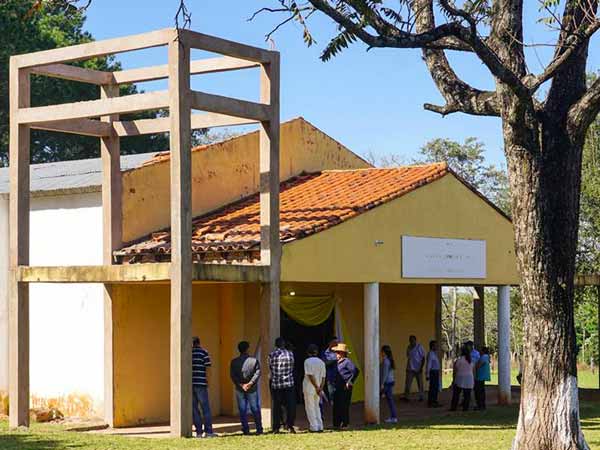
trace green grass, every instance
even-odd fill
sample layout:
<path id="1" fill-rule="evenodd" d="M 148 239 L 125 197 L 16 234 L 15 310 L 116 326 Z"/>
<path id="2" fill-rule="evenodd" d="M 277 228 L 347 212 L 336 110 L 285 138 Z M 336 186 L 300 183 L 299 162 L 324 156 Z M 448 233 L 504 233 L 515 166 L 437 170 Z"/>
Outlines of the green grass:
<path id="1" fill-rule="evenodd" d="M 0 450 L 52 450 L 56 449 L 79 450 L 165 450 L 189 449 L 244 450 L 257 448 L 291 450 L 317 449 L 321 450 L 406 449 L 492 450 L 509 448 L 513 437 L 518 412 L 517 406 L 508 408 L 492 408 L 484 413 L 475 412 L 447 414 L 434 419 L 403 421 L 395 427 L 375 427 L 345 432 L 327 432 L 319 435 L 304 433 L 293 435 L 266 435 L 259 437 L 228 436 L 210 440 L 186 439 L 154 439 L 96 435 L 64 431 L 59 425 L 33 425 L 30 431 L 8 432 L 6 421 L 0 422 Z M 600 448 L 600 404 L 582 403 L 581 410 L 585 436 L 591 448 Z"/>
<path id="2" fill-rule="evenodd" d="M 592 373 L 591 369 L 578 369 L 578 385 L 580 388 L 591 389 L 599 389 L 599 379 L 598 372 Z M 443 383 L 444 388 L 450 387 L 452 379 L 451 372 L 444 372 Z M 518 369 L 513 368 L 511 372 L 511 384 L 518 387 L 518 383 L 516 378 L 518 374 Z M 498 376 L 497 372 L 492 372 L 491 377 L 491 381 L 487 384 L 498 385 Z"/>

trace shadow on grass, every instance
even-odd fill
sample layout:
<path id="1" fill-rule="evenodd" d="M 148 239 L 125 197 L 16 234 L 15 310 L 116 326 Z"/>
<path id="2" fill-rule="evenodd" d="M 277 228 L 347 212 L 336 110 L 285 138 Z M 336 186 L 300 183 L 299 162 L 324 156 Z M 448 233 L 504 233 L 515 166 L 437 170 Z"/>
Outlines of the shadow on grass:
<path id="1" fill-rule="evenodd" d="M 54 440 L 49 437 L 44 437 L 39 435 L 25 434 L 0 434 L 0 449 L 5 450 L 44 450 L 67 449 L 77 448 L 81 445 L 69 443 L 65 447 L 65 443 Z"/>
<path id="2" fill-rule="evenodd" d="M 443 414 L 425 418 L 402 418 L 396 425 L 383 425 L 369 426 L 362 428 L 357 428 L 357 430 L 373 431 L 390 429 L 407 430 L 429 430 L 450 431 L 454 430 L 475 431 L 496 430 L 498 431 L 516 429 L 518 414 L 518 405 L 513 405 L 512 407 L 502 408 L 493 407 L 483 412 L 476 411 L 460 412 L 450 412 L 448 411 Z"/>

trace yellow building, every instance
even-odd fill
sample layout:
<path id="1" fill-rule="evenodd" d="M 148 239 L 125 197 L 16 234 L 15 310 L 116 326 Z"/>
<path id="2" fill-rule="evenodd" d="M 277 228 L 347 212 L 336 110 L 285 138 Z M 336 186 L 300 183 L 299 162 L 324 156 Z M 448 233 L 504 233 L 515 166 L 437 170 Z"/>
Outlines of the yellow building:
<path id="1" fill-rule="evenodd" d="M 440 339 L 441 285 L 505 286 L 518 284 L 510 219 L 443 164 L 377 169 L 302 119 L 296 119 L 281 125 L 280 211 L 282 335 L 294 341 L 300 355 L 310 342 L 323 346 L 331 335 L 338 334 L 353 347 L 353 358 L 363 371 L 355 392 L 355 400 L 366 398 L 367 418 L 379 414 L 377 368 L 379 344 L 390 344 L 399 357 L 396 388 L 399 393 L 404 386 L 403 355 L 409 335 L 414 334 L 425 347 L 430 339 Z M 209 382 L 213 413 L 234 414 L 234 389 L 229 379 L 229 362 L 236 354 L 237 341 L 247 340 L 265 356 L 273 343 L 261 341 L 261 272 L 251 269 L 260 256 L 258 176 L 258 133 L 253 133 L 197 149 L 192 153 L 193 261 L 215 263 L 213 271 L 231 264 L 241 268 L 231 283 L 226 276 L 204 276 L 193 284 L 193 335 L 198 335 L 213 359 Z M 112 424 L 117 427 L 169 421 L 169 386 L 170 285 L 158 277 L 157 281 L 112 284 L 112 383 L 113 395 Z M 120 265 L 157 264 L 170 261 L 169 205 L 169 154 L 165 154 L 123 175 L 123 239 L 129 243 L 113 254 Z M 508 289 L 502 287 L 499 302 L 505 315 Z"/>
<path id="2" fill-rule="evenodd" d="M 191 435 L 191 334 L 198 334 L 213 357 L 211 392 L 214 413 L 233 412 L 233 402 L 227 367 L 239 338 L 249 339 L 257 347 L 263 368 L 273 341 L 280 332 L 301 350 L 309 341 L 321 344 L 334 332 L 352 346 L 354 359 L 363 370 L 355 389 L 357 399 L 364 398 L 366 422 L 379 422 L 379 344 L 390 343 L 400 355 L 409 334 L 416 334 L 423 343 L 440 334 L 441 285 L 498 286 L 499 398 L 506 401 L 510 394 L 509 338 L 510 334 L 509 285 L 518 283 L 510 219 L 442 164 L 378 170 L 300 118 L 280 126 L 280 53 L 177 28 L 10 57 L 11 109 L 8 287 L 10 427 L 28 426 L 30 397 L 29 356 L 29 292 L 31 283 L 99 283 L 103 285 L 105 419 L 111 427 L 170 420 L 172 436 Z M 78 266 L 71 258 L 62 266 L 37 266 L 30 263 L 30 128 L 94 136 L 100 140 L 102 171 L 102 265 Z M 96 84 L 101 90 L 101 99 L 66 104 L 30 107 L 29 73 Z M 250 69 L 259 69 L 260 101 L 254 102 L 194 90 L 190 85 L 190 75 Z M 62 63 L 161 46 L 168 49 L 168 65 L 110 72 L 92 71 Z M 171 152 L 157 156 L 143 166 L 121 173 L 120 138 L 169 132 Z M 257 124 L 258 132 L 190 152 L 192 129 Z M 168 90 L 118 97 L 118 85 L 168 78 Z M 130 112 L 169 109 L 169 117 L 125 121 Z M 217 54 L 221 57 L 191 60 L 192 48 Z M 268 377 L 261 377 L 263 408 L 269 409 Z"/>

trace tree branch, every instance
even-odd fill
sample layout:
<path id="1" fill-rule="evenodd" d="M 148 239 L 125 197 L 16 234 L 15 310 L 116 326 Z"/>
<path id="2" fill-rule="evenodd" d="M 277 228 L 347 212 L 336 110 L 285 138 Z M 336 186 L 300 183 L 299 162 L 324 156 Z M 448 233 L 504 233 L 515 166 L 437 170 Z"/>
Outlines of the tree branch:
<path id="1" fill-rule="evenodd" d="M 309 0 L 314 7 L 327 15 L 349 32 L 371 47 L 414 48 L 426 48 L 432 45 L 439 46 L 439 42 L 446 38 L 452 37 L 460 39 L 460 25 L 454 22 L 445 24 L 439 26 L 421 33 L 412 33 L 400 30 L 398 28 L 388 24 L 389 28 L 384 34 L 375 35 L 368 32 L 364 29 L 364 25 L 355 22 L 350 18 L 329 4 L 328 0 Z M 382 23 L 378 23 L 376 28 L 372 23 L 368 23 L 378 32 L 377 27 L 382 27 Z M 349 0 L 348 4 L 355 3 Z"/>
<path id="2" fill-rule="evenodd" d="M 573 136 L 585 136 L 585 132 L 591 124 L 600 113 L 600 78 L 597 78 L 584 95 L 569 109 L 568 116 L 568 127 Z"/>
<path id="3" fill-rule="evenodd" d="M 444 115 L 458 112 L 462 112 L 473 115 L 500 116 L 500 109 L 495 92 L 483 91 L 474 88 L 460 79 L 450 65 L 443 50 L 423 49 L 423 55 L 428 69 L 439 91 L 446 101 L 446 105 L 440 106 L 429 104 L 424 105 L 424 109 Z M 420 0 L 414 4 L 417 11 L 416 31 L 420 32 L 434 27 L 434 15 L 430 0 Z"/>
<path id="4" fill-rule="evenodd" d="M 595 20 L 578 33 L 572 34 L 568 37 L 563 45 L 567 46 L 566 50 L 556 55 L 551 63 L 545 68 L 544 72 L 536 76 L 530 75 L 524 78 L 524 83 L 530 88 L 531 92 L 535 92 L 542 84 L 554 76 L 567 62 L 572 55 L 588 42 L 591 36 L 600 29 L 600 20 Z"/>
<path id="5" fill-rule="evenodd" d="M 563 119 L 568 119 L 569 109 L 578 102 L 585 93 L 587 88 L 586 74 L 587 70 L 586 66 L 589 38 L 581 37 L 581 43 L 571 50 L 570 44 L 573 37 L 582 34 L 582 30 L 597 31 L 595 14 L 598 7 L 598 0 L 566 0 L 561 26 L 561 32 L 559 36 L 555 52 L 555 58 L 560 58 L 564 54 L 568 53 L 563 62 L 555 69 L 545 105 L 546 112 L 552 113 Z"/>
<path id="6" fill-rule="evenodd" d="M 529 91 L 518 76 L 514 73 L 478 35 L 457 22 L 451 22 L 436 26 L 431 20 L 431 26 L 417 29 L 417 33 L 412 33 L 401 30 L 388 23 L 384 24 L 372 15 L 365 18 L 366 23 L 357 23 L 350 17 L 331 5 L 328 0 L 309 0 L 314 7 L 327 15 L 340 25 L 352 35 L 358 38 L 371 47 L 418 48 L 428 48 L 435 43 L 446 37 L 454 37 L 461 41 L 471 48 L 488 68 L 493 75 L 507 85 L 520 97 L 525 99 L 530 97 Z M 432 0 L 418 0 L 414 2 L 413 9 L 418 17 L 433 11 Z M 374 35 L 365 30 L 365 25 L 369 25 L 380 34 Z M 346 0 L 345 3 L 353 7 L 357 5 L 357 0 Z M 354 9 L 360 14 L 360 9 Z"/>

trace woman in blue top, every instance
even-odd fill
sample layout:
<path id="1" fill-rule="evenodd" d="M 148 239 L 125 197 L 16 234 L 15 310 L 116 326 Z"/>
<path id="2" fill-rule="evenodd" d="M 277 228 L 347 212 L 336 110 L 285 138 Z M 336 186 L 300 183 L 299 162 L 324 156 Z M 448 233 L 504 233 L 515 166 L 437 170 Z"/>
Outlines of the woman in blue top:
<path id="1" fill-rule="evenodd" d="M 486 401 L 485 382 L 491 380 L 489 347 L 483 347 L 481 350 L 481 355 L 475 367 L 475 383 L 474 387 L 476 403 L 476 410 L 486 410 Z"/>
<path id="2" fill-rule="evenodd" d="M 393 389 L 395 382 L 394 372 L 395 370 L 395 364 L 391 348 L 389 345 L 384 345 L 381 349 L 381 364 L 380 368 L 381 392 L 387 402 L 390 412 L 390 417 L 384 421 L 387 423 L 398 423 L 397 413 L 393 398 Z"/>

